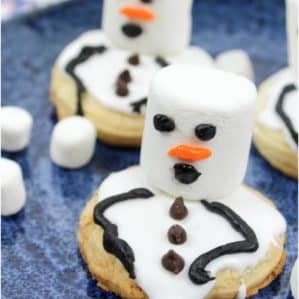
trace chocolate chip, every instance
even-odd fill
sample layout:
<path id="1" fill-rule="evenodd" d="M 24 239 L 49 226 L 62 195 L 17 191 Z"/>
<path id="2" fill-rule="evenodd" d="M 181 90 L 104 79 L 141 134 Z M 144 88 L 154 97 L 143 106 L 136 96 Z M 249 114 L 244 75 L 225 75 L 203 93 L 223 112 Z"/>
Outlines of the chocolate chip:
<path id="1" fill-rule="evenodd" d="M 140 64 L 140 59 L 138 54 L 135 54 L 131 56 L 128 58 L 128 63 L 135 66 Z"/>
<path id="2" fill-rule="evenodd" d="M 168 231 L 168 238 L 170 243 L 178 245 L 185 243 L 187 239 L 187 234 L 185 230 L 182 226 L 178 225 L 172 225 Z"/>
<path id="3" fill-rule="evenodd" d="M 125 70 L 119 74 L 118 81 L 122 81 L 126 83 L 128 83 L 132 81 L 132 78 L 130 73 L 129 70 Z"/>
<path id="4" fill-rule="evenodd" d="M 118 79 L 116 86 L 116 94 L 119 96 L 124 97 L 128 95 L 129 93 L 128 86 L 127 88 L 127 83 L 123 81 L 119 80 Z"/>
<path id="5" fill-rule="evenodd" d="M 175 274 L 176 274 L 180 273 L 183 269 L 185 265 L 184 259 L 174 251 L 173 250 L 169 250 L 167 254 L 165 254 L 162 258 L 162 264 L 165 269 Z"/>
<path id="6" fill-rule="evenodd" d="M 188 214 L 188 211 L 185 205 L 184 206 L 184 201 L 182 197 L 181 197 L 176 198 L 176 199 L 171 207 L 169 212 L 171 217 L 177 220 L 181 220 L 185 218 Z"/>

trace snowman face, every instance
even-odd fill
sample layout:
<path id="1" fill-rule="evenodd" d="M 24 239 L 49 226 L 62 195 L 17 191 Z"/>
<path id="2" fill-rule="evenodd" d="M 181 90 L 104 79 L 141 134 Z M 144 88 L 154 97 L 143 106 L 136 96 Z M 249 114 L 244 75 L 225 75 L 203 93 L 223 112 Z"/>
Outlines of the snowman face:
<path id="1" fill-rule="evenodd" d="M 247 164 L 252 131 L 255 98 L 256 94 L 255 87 L 247 80 L 228 73 L 216 71 L 202 71 L 197 68 L 185 66 L 173 66 L 159 72 L 152 85 L 147 110 L 145 128 L 142 147 L 141 164 L 152 184 L 156 187 L 174 196 L 182 196 L 188 199 L 196 200 L 205 199 L 218 199 L 228 194 L 238 187 L 243 180 Z"/>
<path id="2" fill-rule="evenodd" d="M 109 39 L 119 47 L 142 53 L 158 54 L 170 54 L 177 53 L 184 50 L 189 43 L 191 27 L 191 12 L 192 0 L 106 0 L 104 3 L 103 28 Z"/>

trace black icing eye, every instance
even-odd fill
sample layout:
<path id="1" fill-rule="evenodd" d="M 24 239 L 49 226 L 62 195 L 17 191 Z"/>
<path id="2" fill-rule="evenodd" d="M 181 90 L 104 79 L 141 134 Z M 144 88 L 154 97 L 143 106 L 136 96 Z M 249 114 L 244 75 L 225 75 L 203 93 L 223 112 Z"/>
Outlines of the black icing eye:
<path id="1" fill-rule="evenodd" d="M 207 141 L 210 140 L 215 137 L 216 133 L 216 128 L 214 125 L 208 124 L 199 124 L 195 129 L 195 133 L 198 138 L 203 141 Z"/>
<path id="2" fill-rule="evenodd" d="M 156 130 L 163 132 L 170 132 L 174 130 L 175 128 L 175 124 L 173 120 L 169 117 L 165 115 L 161 114 L 156 114 L 158 115 L 155 115 L 153 120 L 154 122 L 154 126 Z"/>
<path id="3" fill-rule="evenodd" d="M 141 0 L 141 2 L 148 4 L 152 3 L 154 1 L 152 0 Z"/>

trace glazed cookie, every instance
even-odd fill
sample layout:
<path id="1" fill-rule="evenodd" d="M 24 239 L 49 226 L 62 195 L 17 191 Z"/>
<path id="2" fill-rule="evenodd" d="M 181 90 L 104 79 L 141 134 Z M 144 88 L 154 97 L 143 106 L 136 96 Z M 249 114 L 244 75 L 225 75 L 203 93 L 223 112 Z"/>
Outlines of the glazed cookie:
<path id="1" fill-rule="evenodd" d="M 141 165 L 113 174 L 106 179 L 82 212 L 78 232 L 78 240 L 81 253 L 92 275 L 104 289 L 115 293 L 125 299 L 182 299 L 217 299 L 244 299 L 253 295 L 273 281 L 282 271 L 286 256 L 284 249 L 286 226 L 285 220 L 272 203 L 254 190 L 242 185 L 247 165 L 255 109 L 256 91 L 254 84 L 244 78 L 225 72 L 184 65 L 169 66 L 158 72 L 151 83 L 142 145 Z"/>
<path id="2" fill-rule="evenodd" d="M 233 256 L 229 256 L 217 265 L 217 259 L 209 269 L 216 277 L 216 281 L 201 285 L 194 284 L 188 277 L 189 268 L 193 261 L 202 253 L 230 241 L 237 241 L 241 239 L 231 226 L 222 219 L 206 210 L 204 206 L 197 202 L 184 202 L 190 213 L 184 221 L 178 221 L 168 216 L 173 199 L 155 190 L 155 197 L 149 200 L 135 200 L 125 203 L 120 203 L 107 210 L 105 214 L 110 221 L 118 226 L 119 237 L 127 242 L 134 249 L 136 278 L 132 277 L 126 268 L 112 252 L 103 244 L 104 229 L 94 223 L 94 209 L 97 203 L 128 188 L 135 188 L 128 181 L 133 181 L 138 186 L 146 186 L 144 182 L 139 185 L 133 178 L 143 176 L 139 168 L 132 168 L 120 173 L 111 175 L 87 205 L 81 215 L 78 236 L 80 251 L 93 277 L 103 289 L 114 293 L 125 299 L 143 299 L 148 298 L 179 299 L 183 298 L 190 299 L 204 298 L 213 299 L 235 299 L 240 292 L 239 298 L 243 299 L 255 295 L 258 291 L 271 283 L 282 271 L 285 261 L 286 255 L 283 249 L 285 238 L 284 234 L 279 235 L 275 243 L 268 239 L 264 240 L 268 246 L 263 243 L 263 250 L 255 255 L 247 258 L 261 261 L 256 264 L 244 260 L 241 253 Z M 276 210 L 269 201 L 261 195 L 243 187 L 239 190 L 234 199 L 234 207 L 238 215 L 245 216 L 245 210 L 253 204 L 256 208 L 249 217 L 253 219 L 255 214 L 259 214 L 258 207 L 267 214 L 260 214 L 260 218 L 265 220 L 264 215 L 270 223 L 277 218 L 279 226 L 282 221 Z M 184 268 L 181 273 L 168 272 L 161 263 L 161 259 L 171 249 L 181 256 L 184 262 Z M 184 245 L 171 244 L 168 240 L 167 231 L 176 223 L 181 224 L 186 232 L 187 240 Z M 265 224 L 252 221 L 254 229 Z M 117 183 L 121 190 L 114 190 Z M 235 266 L 244 261 L 241 268 Z M 171 271 L 180 271 L 178 266 Z M 208 226 L 215 227 L 211 230 L 207 230 Z M 230 204 L 230 200 L 224 203 Z M 265 237 L 261 233 L 260 238 Z"/>
<path id="3" fill-rule="evenodd" d="M 282 70 L 268 78 L 261 86 L 259 90 L 259 95 L 256 125 L 254 132 L 254 141 L 256 146 L 262 155 L 269 161 L 271 165 L 280 170 L 285 174 L 296 179 L 298 178 L 298 157 L 297 153 L 298 147 L 298 104 L 297 71 L 297 47 L 296 43 L 297 37 L 297 1 L 291 0 L 287 0 L 287 11 L 289 46 L 290 67 Z"/>
<path id="4" fill-rule="evenodd" d="M 64 49 L 55 64 L 53 70 L 50 97 L 56 107 L 58 119 L 76 114 L 83 114 L 95 124 L 99 138 L 105 142 L 113 145 L 134 146 L 140 145 L 144 122 L 144 115 L 150 81 L 155 73 L 160 69 L 170 64 L 179 63 L 189 63 L 209 67 L 213 66 L 212 58 L 204 51 L 199 48 L 189 46 L 191 27 L 191 12 L 192 0 L 181 0 L 151 1 L 139 1 L 133 6 L 131 1 L 107 0 L 104 2 L 103 17 L 103 30 L 94 30 L 83 34 Z"/>

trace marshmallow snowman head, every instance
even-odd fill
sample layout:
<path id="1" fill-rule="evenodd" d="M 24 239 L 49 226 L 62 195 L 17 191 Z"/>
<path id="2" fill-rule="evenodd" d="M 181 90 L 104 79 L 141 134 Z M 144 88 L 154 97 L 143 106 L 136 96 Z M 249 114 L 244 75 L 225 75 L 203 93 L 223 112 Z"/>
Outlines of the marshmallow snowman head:
<path id="1" fill-rule="evenodd" d="M 152 185 L 157 188 L 175 197 L 182 196 L 186 199 L 194 200 L 209 199 L 218 199 L 233 192 L 242 182 L 246 170 L 251 140 L 256 97 L 256 89 L 253 83 L 243 77 L 222 71 L 205 69 L 189 65 L 172 65 L 158 72 L 152 83 L 149 95 L 141 155 L 141 165 Z"/>
<path id="2" fill-rule="evenodd" d="M 103 21 L 103 28 L 109 39 L 119 47 L 142 53 L 155 54 L 174 54 L 183 51 L 189 43 L 191 28 L 191 16 L 192 0 L 105 0 L 104 4 Z"/>
<path id="3" fill-rule="evenodd" d="M 297 78 L 298 74 L 298 0 L 286 0 L 286 10 L 287 14 L 286 18 L 287 22 L 288 47 L 289 59 L 289 64 L 291 69 L 293 73 Z"/>

